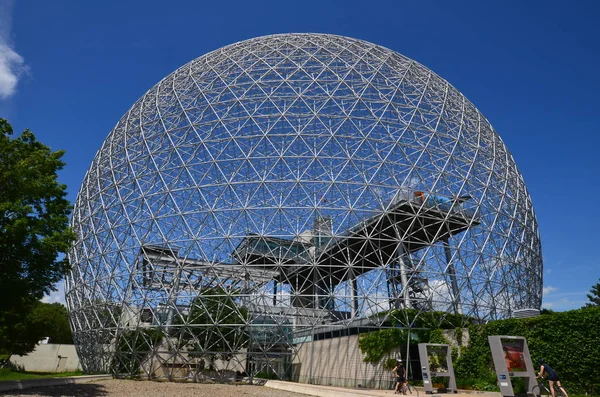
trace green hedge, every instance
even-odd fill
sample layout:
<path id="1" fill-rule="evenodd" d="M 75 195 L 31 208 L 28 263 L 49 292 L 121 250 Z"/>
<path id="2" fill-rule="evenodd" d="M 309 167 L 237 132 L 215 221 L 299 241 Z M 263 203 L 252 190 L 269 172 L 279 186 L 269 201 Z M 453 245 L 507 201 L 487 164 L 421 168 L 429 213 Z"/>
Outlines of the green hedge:
<path id="1" fill-rule="evenodd" d="M 423 342 L 434 343 L 446 343 L 440 329 L 422 329 L 429 324 L 438 324 L 439 328 L 450 329 L 457 326 L 456 337 L 460 336 L 462 329 L 459 324 L 468 324 L 470 340 L 469 345 L 453 348 L 454 368 L 458 383 L 478 389 L 492 390 L 497 388 L 495 375 L 488 340 L 488 335 L 509 335 L 526 337 L 534 365 L 540 357 L 555 369 L 569 392 L 577 394 L 583 393 L 600 395 L 600 307 L 591 307 L 565 312 L 546 312 L 538 317 L 523 319 L 512 319 L 493 321 L 486 324 L 475 324 L 464 316 L 444 316 L 438 312 L 426 313 L 421 320 L 410 311 L 395 311 L 394 315 L 399 325 L 408 321 L 419 329 L 410 331 L 412 338 L 408 338 L 408 330 L 404 328 L 391 328 L 359 335 L 359 345 L 365 362 L 377 363 L 394 348 L 405 346 L 409 339 L 410 344 Z"/>
<path id="2" fill-rule="evenodd" d="M 484 325 L 473 325 L 469 327 L 470 341 L 468 348 L 463 348 L 460 356 L 454 364 L 455 371 L 457 378 L 486 379 L 491 376 L 495 378 L 492 371 L 493 366 L 487 336 L 492 335 L 505 335 L 522 336 L 526 338 L 532 359 L 537 368 L 537 358 L 542 358 L 559 373 L 560 378 L 570 393 L 589 393 L 599 394 L 600 368 L 600 307 L 591 307 L 565 312 L 551 312 L 534 318 L 501 320 L 490 322 Z"/>

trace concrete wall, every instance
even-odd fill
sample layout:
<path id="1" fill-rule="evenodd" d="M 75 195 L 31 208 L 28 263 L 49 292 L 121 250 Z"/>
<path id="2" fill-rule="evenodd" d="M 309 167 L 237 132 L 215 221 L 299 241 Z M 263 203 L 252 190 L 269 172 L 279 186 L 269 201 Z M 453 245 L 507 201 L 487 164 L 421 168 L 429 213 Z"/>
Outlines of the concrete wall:
<path id="1" fill-rule="evenodd" d="M 24 356 L 12 355 L 9 360 L 16 365 L 24 368 L 25 371 L 38 372 L 68 372 L 81 370 L 80 363 L 74 345 L 60 344 L 39 344 L 34 351 Z"/>
<path id="2" fill-rule="evenodd" d="M 358 344 L 359 335 L 352 335 L 343 337 L 307 342 L 302 345 L 292 364 L 292 380 L 297 382 L 329 386 L 377 389 L 393 389 L 394 381 L 392 373 L 382 367 L 388 358 L 396 358 L 400 356 L 406 360 L 406 351 L 394 350 L 384 357 L 376 364 L 365 363 Z M 443 330 L 443 334 L 451 346 L 458 346 L 460 342 L 456 341 L 455 330 Z M 463 329 L 460 345 L 466 345 L 469 340 L 468 329 Z M 419 358 L 416 352 L 411 357 L 412 365 L 419 365 Z"/>
<path id="3" fill-rule="evenodd" d="M 308 383 L 320 385 L 328 385 L 340 387 L 358 387 L 374 389 L 388 389 L 393 387 L 393 376 L 390 371 L 383 370 L 383 364 L 388 357 L 384 357 L 379 364 L 365 363 L 358 344 L 358 335 L 321 340 L 304 343 L 292 364 L 292 379 L 301 383 Z M 394 351 L 390 353 L 390 357 L 396 357 L 400 354 Z"/>

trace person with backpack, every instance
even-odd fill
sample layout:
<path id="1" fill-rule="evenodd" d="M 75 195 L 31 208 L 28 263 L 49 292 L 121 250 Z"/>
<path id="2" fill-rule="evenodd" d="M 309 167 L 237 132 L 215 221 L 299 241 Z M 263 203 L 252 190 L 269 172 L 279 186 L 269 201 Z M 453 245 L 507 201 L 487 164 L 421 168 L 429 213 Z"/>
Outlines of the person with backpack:
<path id="1" fill-rule="evenodd" d="M 549 387 L 552 394 L 552 397 L 556 397 L 555 384 L 560 390 L 564 395 L 565 397 L 569 397 L 566 391 L 562 386 L 558 377 L 557 372 L 553 369 L 547 364 L 546 364 L 542 358 L 538 358 L 538 362 L 540 365 L 540 370 L 538 376 L 536 376 L 536 379 L 541 377 L 547 374 L 549 383 Z"/>

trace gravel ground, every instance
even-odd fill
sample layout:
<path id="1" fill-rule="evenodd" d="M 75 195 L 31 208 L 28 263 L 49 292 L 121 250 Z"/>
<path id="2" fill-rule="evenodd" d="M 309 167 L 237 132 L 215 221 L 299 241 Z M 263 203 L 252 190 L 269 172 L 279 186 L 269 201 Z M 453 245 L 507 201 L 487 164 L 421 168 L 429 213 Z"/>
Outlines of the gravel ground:
<path id="1" fill-rule="evenodd" d="M 0 396 L 27 397 L 37 396 L 42 397 L 72 396 L 77 397 L 100 397 L 104 396 L 117 397 L 124 397 L 128 396 L 137 397 L 186 396 L 217 397 L 307 397 L 307 395 L 274 389 L 262 386 L 215 384 L 185 383 L 154 382 L 148 381 L 115 380 L 101 381 L 79 384 L 0 392 Z"/>

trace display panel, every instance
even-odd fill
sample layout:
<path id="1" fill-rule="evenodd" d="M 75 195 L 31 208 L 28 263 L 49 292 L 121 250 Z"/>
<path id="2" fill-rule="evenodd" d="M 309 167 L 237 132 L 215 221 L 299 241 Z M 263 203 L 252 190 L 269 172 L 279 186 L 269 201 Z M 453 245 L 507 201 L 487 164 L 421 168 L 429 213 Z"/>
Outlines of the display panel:
<path id="1" fill-rule="evenodd" d="M 429 368 L 431 373 L 448 373 L 447 354 L 448 349 L 444 346 L 427 346 L 427 352 L 429 363 Z"/>
<path id="2" fill-rule="evenodd" d="M 526 372 L 527 368 L 525 359 L 524 354 L 524 339 L 508 339 L 502 338 L 501 340 L 506 366 L 509 372 Z"/>

